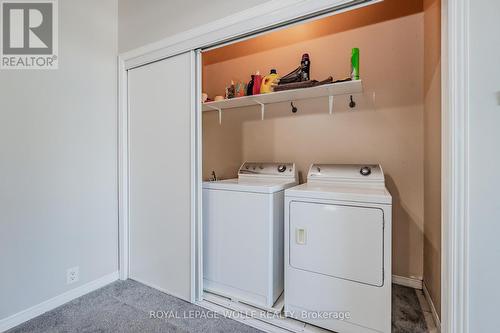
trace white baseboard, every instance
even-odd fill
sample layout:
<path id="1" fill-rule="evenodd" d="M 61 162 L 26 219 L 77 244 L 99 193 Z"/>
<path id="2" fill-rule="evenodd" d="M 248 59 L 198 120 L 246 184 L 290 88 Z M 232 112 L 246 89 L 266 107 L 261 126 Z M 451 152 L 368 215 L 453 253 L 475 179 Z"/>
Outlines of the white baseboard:
<path id="1" fill-rule="evenodd" d="M 5 318 L 0 320 L 0 332 L 3 332 L 18 325 L 66 303 L 72 300 L 89 293 L 119 279 L 119 272 L 112 273 L 73 289 L 43 302 Z"/>
<path id="2" fill-rule="evenodd" d="M 423 286 L 422 279 L 405 277 L 396 275 L 392 275 L 392 282 L 395 284 L 412 288 L 422 290 Z"/>
<path id="3" fill-rule="evenodd" d="M 441 330 L 441 323 L 434 304 L 431 298 L 425 283 L 423 283 L 423 289 L 424 295 L 430 307 L 433 318 L 439 333 Z"/>

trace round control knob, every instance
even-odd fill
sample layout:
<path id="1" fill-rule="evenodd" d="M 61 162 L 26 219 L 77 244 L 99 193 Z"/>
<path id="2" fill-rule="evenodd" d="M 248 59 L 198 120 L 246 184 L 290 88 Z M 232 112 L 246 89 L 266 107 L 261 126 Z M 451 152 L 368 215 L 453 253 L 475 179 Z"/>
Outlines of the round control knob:
<path id="1" fill-rule="evenodd" d="M 364 176 L 369 176 L 371 173 L 371 168 L 367 166 L 365 166 L 360 169 L 360 174 Z"/>
<path id="2" fill-rule="evenodd" d="M 287 167 L 286 169 L 286 165 L 279 165 L 278 167 L 278 171 L 281 173 L 285 171 L 286 171 Z"/>

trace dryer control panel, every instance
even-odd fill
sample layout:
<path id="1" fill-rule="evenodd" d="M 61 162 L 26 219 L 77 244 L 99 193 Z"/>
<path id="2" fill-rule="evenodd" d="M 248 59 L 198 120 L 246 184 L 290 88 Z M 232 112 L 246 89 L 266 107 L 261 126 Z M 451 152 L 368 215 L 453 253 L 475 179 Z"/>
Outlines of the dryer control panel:
<path id="1" fill-rule="evenodd" d="M 253 176 L 264 177 L 268 176 L 271 177 L 279 177 L 288 178 L 295 177 L 296 171 L 295 164 L 293 163 L 280 162 L 276 163 L 262 162 L 244 162 L 238 172 L 238 177 L 246 176 L 244 177 L 255 175 Z"/>
<path id="2" fill-rule="evenodd" d="M 379 184 L 384 184 L 384 176 L 382 168 L 380 165 L 372 164 L 312 164 L 308 173 L 308 182 L 329 182 L 356 183 Z"/>

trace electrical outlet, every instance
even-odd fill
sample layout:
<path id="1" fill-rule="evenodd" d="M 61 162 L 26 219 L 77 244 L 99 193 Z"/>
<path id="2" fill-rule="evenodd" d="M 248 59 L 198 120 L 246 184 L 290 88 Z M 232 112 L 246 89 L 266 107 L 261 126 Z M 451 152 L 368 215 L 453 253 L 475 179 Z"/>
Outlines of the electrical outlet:
<path id="1" fill-rule="evenodd" d="M 79 266 L 67 269 L 67 284 L 71 284 L 77 282 L 79 279 Z"/>

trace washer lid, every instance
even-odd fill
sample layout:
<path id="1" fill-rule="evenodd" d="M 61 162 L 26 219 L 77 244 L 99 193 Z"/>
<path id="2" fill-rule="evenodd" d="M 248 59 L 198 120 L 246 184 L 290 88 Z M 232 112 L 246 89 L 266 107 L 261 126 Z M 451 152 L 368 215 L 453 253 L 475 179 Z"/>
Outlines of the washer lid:
<path id="1" fill-rule="evenodd" d="M 265 193 L 273 193 L 278 192 L 297 185 L 296 180 L 282 179 L 229 179 L 225 180 L 210 182 L 203 182 L 203 189 L 219 190 L 234 191 L 242 192 Z"/>
<path id="2" fill-rule="evenodd" d="M 312 199 L 334 200 L 341 201 L 366 203 L 387 204 L 392 204 L 392 198 L 385 186 L 365 186 L 357 184 L 322 183 L 310 182 L 286 190 L 284 194 L 288 197 L 292 197 Z"/>

